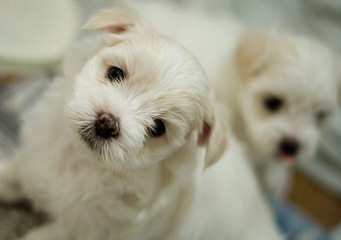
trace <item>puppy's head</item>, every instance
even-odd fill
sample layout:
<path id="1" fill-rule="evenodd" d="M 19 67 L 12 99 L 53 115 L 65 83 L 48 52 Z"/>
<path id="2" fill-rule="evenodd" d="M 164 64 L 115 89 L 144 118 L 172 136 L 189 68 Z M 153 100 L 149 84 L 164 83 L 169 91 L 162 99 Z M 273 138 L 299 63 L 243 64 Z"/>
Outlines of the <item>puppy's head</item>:
<path id="1" fill-rule="evenodd" d="M 235 67 L 240 85 L 239 105 L 245 128 L 245 132 L 251 147 L 260 158 L 266 160 L 274 159 L 291 162 L 295 159 L 302 158 L 308 158 L 315 152 L 321 128 L 334 110 L 337 105 L 338 91 L 337 70 L 335 58 L 328 50 L 319 44 L 310 40 L 288 35 L 281 35 L 277 33 L 267 33 L 259 31 L 247 34 L 240 39 L 234 58 Z"/>
<path id="2" fill-rule="evenodd" d="M 207 79 L 201 68 L 188 52 L 173 41 L 155 33 L 142 22 L 123 11 L 115 9 L 109 9 L 96 14 L 85 26 L 86 29 L 105 30 L 103 47 L 90 58 L 76 76 L 73 88 L 67 101 L 66 116 L 70 121 L 77 144 L 81 147 L 84 154 L 111 168 L 134 168 L 144 166 L 170 158 L 180 151 L 186 153 L 185 149 L 195 149 L 205 147 L 207 165 L 218 159 L 225 144 L 224 137 L 220 128 L 219 120 L 216 116 L 212 103 Z"/>

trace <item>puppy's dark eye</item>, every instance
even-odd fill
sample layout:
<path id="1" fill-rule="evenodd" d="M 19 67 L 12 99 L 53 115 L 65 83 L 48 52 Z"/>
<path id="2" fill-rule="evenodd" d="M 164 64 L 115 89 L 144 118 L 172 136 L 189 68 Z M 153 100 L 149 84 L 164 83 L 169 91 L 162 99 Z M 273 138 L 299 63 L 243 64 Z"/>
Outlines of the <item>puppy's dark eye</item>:
<path id="1" fill-rule="evenodd" d="M 274 96 L 267 96 L 264 100 L 264 105 L 266 109 L 270 112 L 274 112 L 279 111 L 283 104 L 283 100 L 281 98 Z"/>
<path id="2" fill-rule="evenodd" d="M 316 117 L 316 121 L 319 123 L 323 122 L 328 116 L 328 113 L 325 111 L 318 111 L 315 116 Z"/>
<path id="3" fill-rule="evenodd" d="M 155 119 L 157 120 L 154 120 L 154 126 L 149 130 L 151 135 L 155 137 L 157 137 L 161 136 L 165 133 L 166 129 L 165 125 L 163 121 L 159 119 Z"/>
<path id="4" fill-rule="evenodd" d="M 121 81 L 124 79 L 124 73 L 120 68 L 112 66 L 112 67 L 109 68 L 107 73 L 107 77 L 112 81 L 120 82 Z"/>

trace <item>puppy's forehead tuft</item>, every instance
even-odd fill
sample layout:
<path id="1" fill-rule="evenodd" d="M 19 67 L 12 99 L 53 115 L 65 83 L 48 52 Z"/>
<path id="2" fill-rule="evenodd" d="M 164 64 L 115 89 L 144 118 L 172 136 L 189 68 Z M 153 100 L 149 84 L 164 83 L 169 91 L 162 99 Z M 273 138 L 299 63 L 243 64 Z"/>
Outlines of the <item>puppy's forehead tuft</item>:
<path id="1" fill-rule="evenodd" d="M 132 82 L 141 80 L 158 85 L 162 85 L 167 89 L 168 87 L 184 89 L 193 87 L 201 89 L 200 91 L 207 91 L 209 86 L 205 73 L 200 65 L 190 53 L 174 41 L 164 37 L 156 35 L 146 36 L 143 35 L 138 37 L 138 40 L 134 38 L 123 41 L 116 45 L 108 47 L 103 53 L 104 61 L 106 65 L 117 65 L 126 71 Z"/>
<path id="2" fill-rule="evenodd" d="M 268 68 L 259 76 L 255 76 L 261 80 L 257 83 L 249 83 L 256 88 L 264 89 L 271 93 L 277 93 L 285 97 L 309 103 L 313 103 L 324 102 L 329 104 L 336 101 L 336 72 L 334 68 L 334 59 L 330 51 L 317 42 L 305 38 L 288 35 L 284 35 L 281 40 L 282 42 L 273 41 L 273 52 L 272 61 Z"/>

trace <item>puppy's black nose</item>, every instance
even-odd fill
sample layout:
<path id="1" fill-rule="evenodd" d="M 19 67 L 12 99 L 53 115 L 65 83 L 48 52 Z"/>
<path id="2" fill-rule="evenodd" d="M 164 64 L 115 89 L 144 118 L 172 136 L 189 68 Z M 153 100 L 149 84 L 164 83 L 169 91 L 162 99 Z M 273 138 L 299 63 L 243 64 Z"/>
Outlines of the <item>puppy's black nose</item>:
<path id="1" fill-rule="evenodd" d="M 114 116 L 109 113 L 101 113 L 97 115 L 97 118 L 95 122 L 95 131 L 97 136 L 101 137 L 106 139 L 119 136 L 120 128 L 119 123 L 114 117 Z"/>
<path id="2" fill-rule="evenodd" d="M 290 156 L 294 156 L 298 153 L 300 146 L 300 145 L 297 140 L 290 138 L 286 138 L 281 141 L 279 146 L 280 150 L 281 153 Z"/>

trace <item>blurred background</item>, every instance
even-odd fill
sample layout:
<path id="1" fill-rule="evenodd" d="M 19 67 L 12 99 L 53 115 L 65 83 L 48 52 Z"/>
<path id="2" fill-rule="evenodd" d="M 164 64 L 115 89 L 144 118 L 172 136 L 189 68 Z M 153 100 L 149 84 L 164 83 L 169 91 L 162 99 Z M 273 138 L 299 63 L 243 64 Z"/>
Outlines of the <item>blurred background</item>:
<path id="1" fill-rule="evenodd" d="M 25 118 L 25 110 L 29 108 L 59 71 L 59 66 L 63 55 L 75 39 L 84 37 L 84 33 L 79 31 L 81 24 L 96 10 L 107 6 L 111 6 L 118 1 L 112 0 L 0 0 L 0 159 L 9 157 L 18 142 L 18 132 L 20 128 L 20 119 Z M 289 238 L 306 240 L 323 239 L 341 240 L 341 116 L 339 112 L 327 128 L 324 133 L 318 153 L 315 159 L 307 164 L 300 164 L 295 172 L 292 186 L 286 199 L 276 199 L 269 196 L 269 202 L 272 207 L 279 225 Z M 320 40 L 339 54 L 341 50 L 341 0 L 287 0 L 283 1 L 267 0 L 163 0 L 173 1 L 182 6 L 196 5 L 208 12 L 224 11 L 228 14 L 233 15 L 247 26 L 264 27 L 273 27 L 278 29 L 306 35 Z M 25 227 L 10 222 L 21 222 L 27 228 L 42 222 L 27 215 L 27 211 L 17 207 L 9 208 L 0 205 L 0 239 L 6 239 L 4 234 L 11 227 L 14 235 L 25 231 Z"/>

